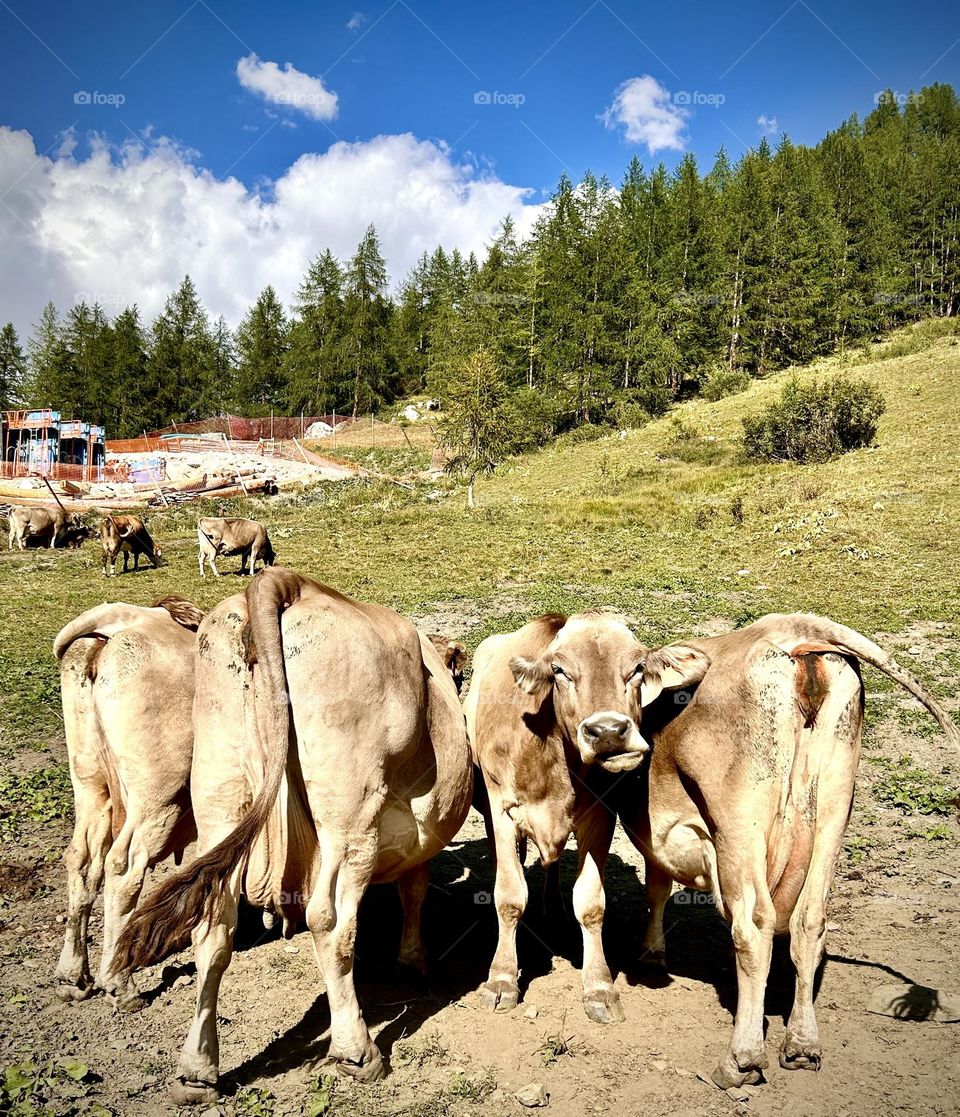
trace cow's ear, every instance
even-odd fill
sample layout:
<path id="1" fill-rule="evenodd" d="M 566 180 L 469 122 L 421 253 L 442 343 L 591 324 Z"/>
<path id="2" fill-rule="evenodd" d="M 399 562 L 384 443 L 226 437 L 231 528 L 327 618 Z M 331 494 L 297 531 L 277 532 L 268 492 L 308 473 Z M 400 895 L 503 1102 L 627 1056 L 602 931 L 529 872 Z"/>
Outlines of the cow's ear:
<path id="1" fill-rule="evenodd" d="M 510 666 L 516 683 L 524 692 L 538 698 L 543 696 L 552 684 L 553 674 L 548 661 L 541 659 L 534 660 L 518 656 L 511 659 Z"/>
<path id="2" fill-rule="evenodd" d="M 641 684 L 641 706 L 646 706 L 653 702 L 664 689 L 676 689 L 694 685 L 702 680 L 711 664 L 709 656 L 695 648 L 677 643 L 649 653 L 645 660 L 643 678 Z"/>

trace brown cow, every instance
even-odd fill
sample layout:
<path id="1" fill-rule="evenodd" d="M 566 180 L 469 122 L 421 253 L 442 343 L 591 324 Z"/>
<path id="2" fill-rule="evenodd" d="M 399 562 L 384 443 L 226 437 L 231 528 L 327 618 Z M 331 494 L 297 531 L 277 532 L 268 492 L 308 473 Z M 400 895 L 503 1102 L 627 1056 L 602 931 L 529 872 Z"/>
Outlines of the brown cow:
<path id="1" fill-rule="evenodd" d="M 456 834 L 470 805 L 472 769 L 462 713 L 451 678 L 430 642 L 394 611 L 348 598 L 305 577 L 275 566 L 256 575 L 243 594 L 231 595 L 208 615 L 198 634 L 191 786 L 202 857 L 169 879 L 135 912 L 117 947 L 118 962 L 128 971 L 160 959 L 194 928 L 198 982 L 197 1013 L 184 1046 L 172 1095 L 178 1104 L 213 1100 L 218 1076 L 217 991 L 230 958 L 240 891 L 254 904 L 282 915 L 287 934 L 305 916 L 327 991 L 331 1016 L 330 1055 L 341 1072 L 366 1080 L 382 1074 L 382 1060 L 363 1019 L 353 983 L 354 943 L 358 905 L 369 883 L 398 881 L 405 914 L 400 960 L 422 965 L 419 919 L 427 884 L 427 862 Z"/>
<path id="2" fill-rule="evenodd" d="M 154 543 L 141 517 L 134 515 L 111 514 L 105 517 L 100 526 L 100 535 L 102 551 L 102 568 L 104 576 L 116 574 L 115 566 L 119 553 L 123 553 L 123 573 L 127 572 L 130 553 L 134 555 L 134 571 L 138 571 L 140 555 L 145 555 L 156 569 L 159 565 L 156 560 L 163 554 L 160 546 Z"/>
<path id="3" fill-rule="evenodd" d="M 147 869 L 172 853 L 179 859 L 185 846 L 195 838 L 188 784 L 192 752 L 192 720 L 195 631 L 204 614 L 182 598 L 168 597 L 149 609 L 121 603 L 107 604 L 88 610 L 62 629 L 53 643 L 60 669 L 65 731 L 75 803 L 75 831 L 65 856 L 68 878 L 68 914 L 64 946 L 56 972 L 59 996 L 70 1001 L 84 999 L 96 988 L 106 991 L 120 1009 L 131 1010 L 143 1005 L 130 978 L 113 971 L 114 944 L 138 899 Z M 104 933 L 101 963 L 95 984 L 91 976 L 87 951 L 88 916 L 104 878 Z"/>
<path id="4" fill-rule="evenodd" d="M 199 564 L 200 577 L 205 577 L 204 567 L 207 562 L 215 576 L 220 576 L 214 561 L 217 556 L 241 555 L 240 574 L 245 573 L 249 561 L 249 573 L 254 575 L 257 558 L 261 557 L 265 566 L 272 566 L 275 561 L 275 553 L 264 526 L 257 521 L 240 518 L 231 519 L 213 518 L 202 518 L 198 524 Z"/>
<path id="5" fill-rule="evenodd" d="M 822 1057 L 813 1003 L 815 975 L 824 952 L 825 906 L 851 809 L 860 748 L 864 694 L 857 660 L 862 660 L 892 677 L 926 706 L 958 749 L 960 733 L 927 690 L 875 644 L 851 629 L 815 615 L 770 615 L 744 629 L 723 636 L 690 640 L 645 657 L 642 697 L 644 732 L 653 747 L 649 772 L 635 779 L 631 794 L 619 787 L 619 811 L 630 838 L 645 856 L 650 919 L 644 946 L 655 962 L 664 958 L 663 912 L 675 880 L 687 887 L 711 892 L 718 910 L 730 921 L 737 961 L 738 1005 L 730 1046 L 713 1075 L 723 1088 L 760 1082 L 765 1066 L 763 1005 L 774 934 L 788 933 L 796 977 L 795 999 L 779 1059 L 786 1069 L 818 1069 Z M 662 691 L 690 685 L 703 673 L 699 686 L 670 695 Z"/>
<path id="6" fill-rule="evenodd" d="M 557 615 L 543 616 L 513 633 L 487 638 L 475 652 L 473 678 L 465 705 L 469 738 L 486 786 L 496 857 L 495 901 L 500 929 L 498 946 L 483 992 L 487 1006 L 500 1011 L 514 1007 L 519 999 L 516 929 L 526 905 L 527 891 L 517 844 L 530 837 L 547 867 L 558 861 L 572 829 L 576 834 L 580 862 L 573 907 L 583 930 L 583 1004 L 589 1018 L 603 1023 L 623 1020 L 622 1009 L 603 952 L 601 937 L 604 906 L 603 871 L 615 824 L 615 812 L 604 800 L 619 777 L 641 764 L 648 747 L 639 734 L 639 674 L 643 649 L 623 622 L 609 615 L 588 613 L 569 618 Z"/>
<path id="7" fill-rule="evenodd" d="M 21 551 L 26 549 L 28 539 L 32 538 L 52 549 L 59 543 L 63 544 L 66 532 L 77 532 L 85 527 L 79 515 L 69 513 L 61 508 L 47 508 L 40 506 L 12 507 L 8 516 L 9 524 L 8 549 L 14 549 L 15 544 Z"/>
<path id="8" fill-rule="evenodd" d="M 463 643 L 439 634 L 429 634 L 428 638 L 440 656 L 454 681 L 458 695 L 462 692 L 465 668 L 468 660 L 466 647 Z"/>

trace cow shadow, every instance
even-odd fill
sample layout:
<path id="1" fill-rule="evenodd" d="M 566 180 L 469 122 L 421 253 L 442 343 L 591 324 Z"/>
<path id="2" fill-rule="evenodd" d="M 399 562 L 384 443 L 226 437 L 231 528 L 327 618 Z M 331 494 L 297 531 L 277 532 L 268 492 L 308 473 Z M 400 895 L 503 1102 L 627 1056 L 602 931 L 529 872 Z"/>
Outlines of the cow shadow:
<path id="1" fill-rule="evenodd" d="M 423 912 L 423 936 L 432 967 L 429 982 L 425 985 L 400 976 L 395 965 L 402 927 L 402 909 L 393 885 L 370 887 L 361 905 L 356 942 L 355 983 L 364 1016 L 387 1062 L 397 1042 L 413 1037 L 441 1010 L 475 992 L 486 979 L 497 941 L 497 920 L 493 901 L 494 869 L 484 839 L 455 842 L 432 861 L 430 888 Z M 679 978 L 712 986 L 722 1007 L 734 1017 L 737 997 L 736 972 L 729 927 L 703 893 L 677 892 L 666 907 L 667 973 L 644 965 L 642 943 L 649 909 L 637 868 L 612 852 L 607 862 L 605 888 L 608 896 L 603 941 L 615 980 L 620 974 L 629 986 L 660 990 Z M 561 859 L 560 878 L 564 914 L 546 913 L 542 901 L 546 875 L 536 860 L 525 869 L 530 899 L 517 936 L 522 998 L 533 980 L 550 972 L 559 957 L 578 969 L 582 966 L 582 935 L 572 911 L 571 893 L 577 870 L 577 853 L 570 847 Z M 325 992 L 319 994 L 299 1020 L 224 1076 L 220 1087 L 228 1094 L 257 1080 L 321 1064 L 328 1052 L 330 1015 Z M 766 996 L 765 1015 L 786 1020 L 793 1005 L 794 974 L 786 939 L 777 937 Z M 236 950 L 250 950 L 279 932 L 264 932 L 258 914 L 251 910 L 238 928 Z M 829 955 L 831 963 L 853 961 Z"/>

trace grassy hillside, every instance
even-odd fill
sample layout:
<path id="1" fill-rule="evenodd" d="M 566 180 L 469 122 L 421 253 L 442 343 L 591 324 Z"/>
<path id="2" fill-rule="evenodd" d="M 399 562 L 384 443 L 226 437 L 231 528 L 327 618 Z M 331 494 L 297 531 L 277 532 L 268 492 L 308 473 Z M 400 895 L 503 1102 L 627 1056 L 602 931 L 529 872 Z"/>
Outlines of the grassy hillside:
<path id="1" fill-rule="evenodd" d="M 477 488 L 481 507 L 467 512 L 462 489 L 445 480 L 416 491 L 366 482 L 344 483 L 272 501 L 198 505 L 151 516 L 150 528 L 164 544 L 165 566 L 108 582 L 101 577 L 98 546 L 75 552 L 4 554 L 0 574 L 6 605 L 0 620 L 0 664 L 9 683 L 1 726 L 8 741 L 55 729 L 57 686 L 49 641 L 67 618 L 109 598 L 145 603 L 164 593 L 180 592 L 207 607 L 246 584 L 236 577 L 198 579 L 194 525 L 198 516 L 224 510 L 266 520 L 281 562 L 353 594 L 380 601 L 468 635 L 469 642 L 541 610 L 613 605 L 635 617 L 648 641 L 681 635 L 722 616 L 741 623 L 769 610 L 822 611 L 869 632 L 901 632 L 918 619 L 944 622 L 950 635 L 960 613 L 957 558 L 960 553 L 960 394 L 960 342 L 934 323 L 845 361 L 850 373 L 878 385 L 888 402 L 875 447 L 820 466 L 744 465 L 738 459 L 739 422 L 780 391 L 787 373 L 756 382 L 743 394 L 714 403 L 692 402 L 643 429 L 578 443 L 567 441 L 508 464 Z M 804 377 L 837 371 L 839 358 L 798 372 Z"/>

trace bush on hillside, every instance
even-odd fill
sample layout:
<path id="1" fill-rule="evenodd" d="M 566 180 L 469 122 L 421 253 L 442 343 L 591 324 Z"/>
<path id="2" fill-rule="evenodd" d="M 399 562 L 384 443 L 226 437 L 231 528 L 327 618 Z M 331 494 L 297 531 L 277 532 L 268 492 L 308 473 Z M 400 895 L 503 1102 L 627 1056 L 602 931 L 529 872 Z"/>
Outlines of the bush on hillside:
<path id="1" fill-rule="evenodd" d="M 877 388 L 864 382 L 853 381 L 841 376 L 829 381 L 802 383 L 796 378 L 790 380 L 779 397 L 760 415 L 744 419 L 743 445 L 747 458 L 754 461 L 792 461 L 800 463 L 824 462 L 851 450 L 871 446 L 875 437 L 879 421 L 885 409 L 885 401 Z"/>
<path id="2" fill-rule="evenodd" d="M 715 402 L 728 396 L 740 393 L 748 387 L 751 381 L 749 374 L 741 370 L 736 370 L 721 366 L 716 366 L 710 370 L 701 388 L 701 396 L 708 401 Z"/>

